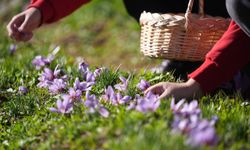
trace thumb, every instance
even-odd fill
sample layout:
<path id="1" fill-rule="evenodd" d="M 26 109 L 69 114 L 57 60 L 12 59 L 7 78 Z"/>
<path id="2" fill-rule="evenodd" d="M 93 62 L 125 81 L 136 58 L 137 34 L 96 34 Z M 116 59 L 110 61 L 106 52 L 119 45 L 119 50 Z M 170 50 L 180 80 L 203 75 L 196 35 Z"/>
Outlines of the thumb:
<path id="1" fill-rule="evenodd" d="M 25 17 L 25 19 L 21 25 L 18 29 L 19 32 L 24 32 L 22 33 L 29 32 L 30 32 L 31 29 L 30 28 L 29 22 L 27 17 Z"/>
<path id="2" fill-rule="evenodd" d="M 159 97 L 159 99 L 162 99 L 172 96 L 170 91 L 169 90 L 165 90 Z"/>

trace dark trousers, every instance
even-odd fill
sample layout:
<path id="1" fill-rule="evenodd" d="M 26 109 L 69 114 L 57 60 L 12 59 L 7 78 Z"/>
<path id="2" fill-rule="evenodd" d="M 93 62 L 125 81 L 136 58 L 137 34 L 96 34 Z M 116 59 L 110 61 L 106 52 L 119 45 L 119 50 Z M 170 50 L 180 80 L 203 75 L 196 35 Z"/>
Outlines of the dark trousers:
<path id="1" fill-rule="evenodd" d="M 228 12 L 233 20 L 237 23 L 246 34 L 250 37 L 250 0 L 226 0 L 226 5 Z"/>
<path id="2" fill-rule="evenodd" d="M 123 0 L 126 8 L 129 14 L 134 17 L 138 22 L 140 15 L 144 10 L 148 12 L 167 13 L 183 13 L 187 10 L 188 0 Z M 205 7 L 204 9 L 206 14 L 213 15 L 211 16 L 216 16 L 229 17 L 226 7 L 225 0 L 204 0 Z M 193 12 L 196 13 L 198 12 L 198 0 L 195 0 L 194 3 Z"/>

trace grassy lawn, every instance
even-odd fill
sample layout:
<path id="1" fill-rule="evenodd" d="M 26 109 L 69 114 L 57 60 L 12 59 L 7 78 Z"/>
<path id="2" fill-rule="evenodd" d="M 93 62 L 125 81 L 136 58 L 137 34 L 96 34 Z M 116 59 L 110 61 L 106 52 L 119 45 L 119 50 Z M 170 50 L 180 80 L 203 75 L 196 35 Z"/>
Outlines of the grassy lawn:
<path id="1" fill-rule="evenodd" d="M 57 46 L 62 47 L 53 62 L 49 67 L 53 70 L 58 63 L 64 73 L 68 75 L 67 83 L 71 85 L 79 75 L 77 68 L 79 59 L 85 59 L 90 65 L 92 71 L 97 67 L 111 68 L 99 78 L 91 91 L 98 96 L 102 95 L 105 87 L 119 83 L 119 76 L 130 77 L 127 94 L 134 97 L 136 93 L 143 94 L 135 87 L 141 79 L 145 79 L 152 84 L 162 81 L 175 81 L 171 73 L 163 74 L 154 74 L 147 71 L 153 66 L 157 65 L 160 61 L 143 57 L 139 50 L 139 39 L 140 29 L 136 21 L 127 14 L 123 6 L 122 1 L 114 0 L 105 1 L 99 0 L 94 0 L 93 2 L 81 8 L 70 16 L 57 23 L 51 25 L 47 25 L 37 30 L 34 39 L 28 43 L 18 43 L 16 52 L 13 56 L 9 52 L 10 45 L 15 43 L 8 38 L 5 27 L 12 15 L 22 10 L 20 6 L 14 6 L 8 14 L 1 14 L 0 41 L 0 142 L 0 149 L 133 149 L 138 150 L 143 149 L 147 150 L 172 149 L 212 149 L 208 146 L 193 147 L 186 144 L 186 135 L 173 134 L 171 126 L 173 119 L 173 114 L 170 108 L 170 99 L 163 100 L 157 111 L 144 114 L 134 110 L 126 110 L 127 106 L 122 105 L 116 106 L 105 103 L 102 104 L 109 110 L 109 118 L 102 118 L 98 113 L 90 114 L 86 112 L 86 107 L 80 103 L 76 103 L 71 114 L 63 115 L 50 112 L 49 108 L 54 106 L 59 95 L 51 95 L 47 89 L 42 89 L 37 87 L 39 77 L 42 71 L 35 70 L 31 62 L 35 56 L 40 55 L 47 56 Z M 208 95 L 198 100 L 202 113 L 202 117 L 210 120 L 212 116 L 217 115 L 219 119 L 215 126 L 219 138 L 219 142 L 213 149 L 250 149 L 250 105 L 236 93 L 233 95 L 226 95 L 222 91 L 213 96 Z M 26 95 L 18 93 L 18 87 L 23 85 L 27 87 L 29 91 Z M 119 70 L 116 69 L 120 66 Z"/>

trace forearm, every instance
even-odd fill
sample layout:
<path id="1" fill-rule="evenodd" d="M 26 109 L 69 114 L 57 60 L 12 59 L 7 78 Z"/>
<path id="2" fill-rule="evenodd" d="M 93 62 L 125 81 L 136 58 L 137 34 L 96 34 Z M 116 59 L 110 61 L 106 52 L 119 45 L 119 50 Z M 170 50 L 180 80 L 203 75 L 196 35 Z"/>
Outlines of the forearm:
<path id="1" fill-rule="evenodd" d="M 206 93 L 210 92 L 214 90 L 221 84 L 224 82 L 231 80 L 236 73 L 238 71 L 248 63 L 250 59 L 250 48 L 249 50 L 250 42 L 250 38 L 232 21 L 228 29 L 223 36 L 206 56 L 206 60 L 197 70 L 190 74 L 189 73 L 189 78 L 196 80 L 200 85 L 203 91 Z"/>
<path id="2" fill-rule="evenodd" d="M 42 17 L 41 23 L 51 23 L 56 21 L 70 14 L 78 8 L 84 4 L 90 1 L 91 0 L 31 0 L 30 4 L 29 4 L 28 8 L 33 7 L 34 7 L 40 10 Z"/>

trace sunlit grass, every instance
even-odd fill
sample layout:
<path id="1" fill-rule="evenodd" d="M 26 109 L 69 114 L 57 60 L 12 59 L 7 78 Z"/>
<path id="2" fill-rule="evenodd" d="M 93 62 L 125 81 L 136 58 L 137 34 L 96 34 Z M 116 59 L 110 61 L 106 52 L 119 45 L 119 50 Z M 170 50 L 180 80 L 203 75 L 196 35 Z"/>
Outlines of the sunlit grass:
<path id="1" fill-rule="evenodd" d="M 154 74 L 149 71 L 150 66 L 157 64 L 160 60 L 152 60 L 144 58 L 139 51 L 139 27 L 135 20 L 127 15 L 121 1 L 112 0 L 108 1 L 95 0 L 92 4 L 89 4 L 76 12 L 69 17 L 57 23 L 37 30 L 35 37 L 30 43 L 19 43 L 17 51 L 14 55 L 10 55 L 8 49 L 10 44 L 14 42 L 7 38 L 6 31 L 4 26 L 0 28 L 1 37 L 0 42 L 0 141 L 0 149 L 136 149 L 156 149 L 194 149 L 185 144 L 185 136 L 171 134 L 171 123 L 173 119 L 173 115 L 170 110 L 170 100 L 163 100 L 159 109 L 154 113 L 149 113 L 145 115 L 139 112 L 126 110 L 126 106 L 119 106 L 119 107 L 107 105 L 110 112 L 109 118 L 103 118 L 96 114 L 87 114 L 80 103 L 74 109 L 73 113 L 69 115 L 60 115 L 52 113 L 47 109 L 55 105 L 56 97 L 49 94 L 47 90 L 37 88 L 38 78 L 40 71 L 35 70 L 30 61 L 37 55 L 41 55 L 46 56 L 55 46 L 59 45 L 62 49 L 57 55 L 55 60 L 50 67 L 53 68 L 58 64 L 62 67 L 63 71 L 70 76 L 69 81 L 72 84 L 75 78 L 79 75 L 77 71 L 77 57 L 84 58 L 93 68 L 98 67 L 111 68 L 97 79 L 97 84 L 93 87 L 92 92 L 98 95 L 102 94 L 105 87 L 119 83 L 119 75 L 130 77 L 127 94 L 133 96 L 136 94 L 141 94 L 136 87 L 140 79 L 145 79 L 152 84 L 162 81 L 176 81 L 171 73 L 163 74 Z M 220 139 L 219 145 L 213 149 L 250 149 L 250 110 L 249 105 L 244 105 L 246 100 L 242 99 L 239 95 L 226 95 L 221 92 L 213 96 L 205 96 L 199 100 L 199 105 L 202 110 L 203 117 L 210 119 L 214 114 L 220 118 L 216 125 L 216 129 Z M 28 95 L 21 95 L 16 92 L 21 85 L 25 85 L 29 90 Z M 202 147 L 199 149 L 209 149 L 209 147 Z M 6 19 L 3 24 L 7 25 Z"/>

